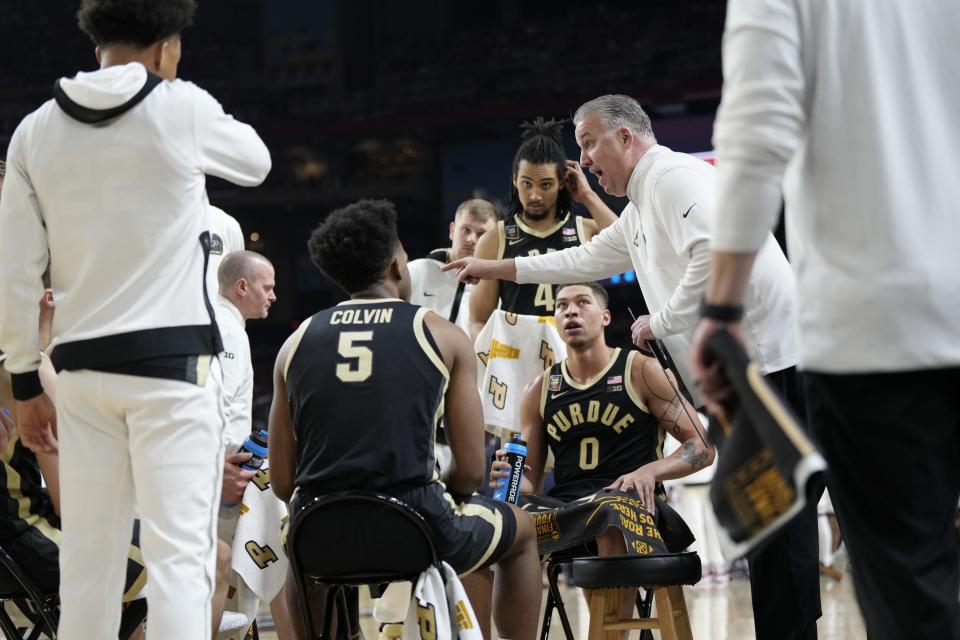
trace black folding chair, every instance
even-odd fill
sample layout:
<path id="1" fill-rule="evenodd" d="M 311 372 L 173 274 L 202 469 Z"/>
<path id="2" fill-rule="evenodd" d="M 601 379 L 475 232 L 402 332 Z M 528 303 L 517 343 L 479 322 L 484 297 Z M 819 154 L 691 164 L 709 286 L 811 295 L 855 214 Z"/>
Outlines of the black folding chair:
<path id="1" fill-rule="evenodd" d="M 347 603 L 347 593 L 362 585 L 375 585 L 378 589 L 391 582 L 406 581 L 415 582 L 421 573 L 432 565 L 441 568 L 432 533 L 423 517 L 412 508 L 397 499 L 374 492 L 360 491 L 344 491 L 313 498 L 292 514 L 286 544 L 292 573 L 296 584 L 307 636 L 312 639 L 333 640 L 331 632 L 334 615 L 341 621 L 337 636 L 349 638 L 360 630 L 351 628 L 350 613 Z M 310 603 L 315 592 L 327 588 L 321 635 L 317 637 Z"/>
<path id="2" fill-rule="evenodd" d="M 0 544 L 0 629 L 8 640 L 38 640 L 43 634 L 51 640 L 56 640 L 59 620 L 59 593 L 45 594 Z M 120 631 L 117 637 L 121 640 L 127 640 L 146 618 L 147 608 L 146 600 L 140 599 L 129 603 L 122 614 Z M 34 627 L 23 630 L 19 629 L 3 607 L 6 601 L 13 602 Z"/>
<path id="3" fill-rule="evenodd" d="M 55 640 L 59 616 L 59 601 L 57 593 L 44 594 L 19 566 L 0 544 L 0 628 L 8 640 L 20 639 L 37 640 L 44 633 L 50 640 Z M 13 601 L 34 626 L 21 633 L 2 605 L 7 601 Z"/>
<path id="4" fill-rule="evenodd" d="M 578 546 L 552 554 L 546 565 L 546 572 L 548 580 L 548 592 L 543 614 L 540 636 L 541 640 L 548 640 L 554 611 L 559 615 L 564 634 L 565 640 L 576 640 L 568 616 L 559 586 L 559 575 L 564 568 L 570 566 L 574 559 L 592 553 L 586 546 Z M 636 602 L 637 613 L 642 617 L 649 617 L 652 609 L 654 591 L 647 587 L 645 595 L 637 591 Z M 642 630 L 639 640 L 653 640 L 650 630 Z"/>

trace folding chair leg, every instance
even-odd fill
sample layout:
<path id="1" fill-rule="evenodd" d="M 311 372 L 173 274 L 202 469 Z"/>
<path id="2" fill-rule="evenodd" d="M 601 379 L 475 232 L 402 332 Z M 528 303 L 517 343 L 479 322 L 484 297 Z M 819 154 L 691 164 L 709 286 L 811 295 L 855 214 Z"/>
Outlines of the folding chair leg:
<path id="1" fill-rule="evenodd" d="M 3 603 L 0 601 L 0 630 L 2 630 L 4 636 L 9 639 L 17 639 L 22 637 L 12 620 L 3 608 Z"/>
<path id="2" fill-rule="evenodd" d="M 303 637 L 311 640 L 316 637 L 315 628 L 315 624 L 310 606 L 310 602 L 313 591 L 304 578 L 291 566 L 291 571 L 293 574 L 297 597 L 300 607 L 300 613 L 299 620 L 294 623 L 301 625 L 304 634 Z"/>
<path id="3" fill-rule="evenodd" d="M 44 627 L 45 626 L 41 624 L 34 627 L 31 631 L 27 639 L 28 640 L 39 640 L 41 636 L 46 633 L 47 637 L 55 639 L 55 633 L 52 635 L 45 631 Z"/>
<path id="4" fill-rule="evenodd" d="M 337 635 L 349 639 L 353 638 L 353 631 L 351 623 L 351 611 L 348 602 L 348 593 L 349 589 L 345 587 L 338 588 L 338 595 L 336 608 L 339 613 L 337 617 L 340 624 Z M 345 634 L 341 631 L 345 629 Z"/>
<path id="5" fill-rule="evenodd" d="M 563 599 L 559 589 L 558 580 L 558 576 L 562 569 L 562 564 L 551 565 L 548 569 L 548 580 L 549 590 L 552 594 L 556 609 L 561 621 L 566 640 L 576 640 L 574 636 L 565 607 Z M 546 634 L 542 640 L 546 640 Z"/>
<path id="6" fill-rule="evenodd" d="M 652 588 L 648 587 L 644 589 L 645 593 L 643 597 L 638 590 L 636 601 L 636 605 L 638 617 L 643 618 L 651 618 L 654 593 Z M 651 629 L 645 629 L 640 632 L 639 640 L 653 640 L 653 634 Z"/>
<path id="7" fill-rule="evenodd" d="M 335 640 L 332 634 L 333 621 L 337 614 L 336 603 L 336 596 L 340 589 L 339 586 L 335 588 L 331 588 L 327 591 L 324 612 L 323 611 L 324 618 L 323 631 L 321 636 L 322 640 Z"/>
<path id="8" fill-rule="evenodd" d="M 540 640 L 548 640 L 553 610 L 555 607 L 555 602 L 552 589 L 548 589 L 547 599 L 545 604 L 541 628 Z"/>
<path id="9" fill-rule="evenodd" d="M 38 640 L 43 633 L 52 640 L 56 640 L 59 618 L 58 603 L 51 607 L 47 600 L 42 597 L 36 590 L 27 589 L 29 596 L 25 598 L 12 600 L 13 603 L 30 622 L 33 626 L 29 633 L 25 635 L 15 635 L 14 638 L 25 638 L 25 640 Z"/>

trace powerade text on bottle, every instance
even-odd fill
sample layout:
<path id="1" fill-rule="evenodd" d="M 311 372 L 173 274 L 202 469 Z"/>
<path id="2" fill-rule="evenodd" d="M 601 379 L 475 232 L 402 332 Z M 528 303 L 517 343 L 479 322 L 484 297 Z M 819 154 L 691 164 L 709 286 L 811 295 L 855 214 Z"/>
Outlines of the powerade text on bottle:
<path id="1" fill-rule="evenodd" d="M 251 458 L 239 466 L 243 469 L 255 471 L 260 469 L 268 452 L 268 432 L 265 430 L 259 430 L 246 438 L 237 453 L 251 453 Z M 222 506 L 228 508 L 238 506 L 235 504 L 222 503 Z"/>
<path id="2" fill-rule="evenodd" d="M 521 483 L 527 451 L 526 442 L 521 439 L 519 435 L 515 435 L 512 439 L 504 448 L 507 454 L 506 460 L 510 466 L 510 477 L 501 480 L 501 486 L 494 491 L 493 499 L 516 504 L 519 500 Z"/>

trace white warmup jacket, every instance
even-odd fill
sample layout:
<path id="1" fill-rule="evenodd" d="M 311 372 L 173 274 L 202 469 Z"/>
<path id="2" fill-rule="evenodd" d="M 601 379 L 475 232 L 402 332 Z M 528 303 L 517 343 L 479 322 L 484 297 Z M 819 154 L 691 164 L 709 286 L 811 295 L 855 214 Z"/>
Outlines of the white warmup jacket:
<path id="1" fill-rule="evenodd" d="M 956 243 L 960 235 L 960 121 L 960 59 L 953 44 L 960 32 L 960 6 L 954 1 L 844 0 L 840 2 L 796 2 L 792 0 L 730 0 L 723 43 L 724 87 L 714 133 L 720 179 L 714 248 L 731 252 L 750 252 L 763 245 L 765 232 L 775 224 L 781 191 L 785 199 L 788 245 L 797 274 L 800 301 L 799 328 L 802 368 L 832 374 L 917 370 L 960 366 L 960 259 Z"/>
<path id="2" fill-rule="evenodd" d="M 474 286 L 465 285 L 461 294 L 455 318 L 451 318 L 460 285 L 455 271 L 445 272 L 440 270 L 447 262 L 447 249 L 436 249 L 425 258 L 409 261 L 408 268 L 411 279 L 411 303 L 428 308 L 454 323 L 469 335 L 470 327 L 469 298 Z"/>
<path id="3" fill-rule="evenodd" d="M 689 369 L 690 351 L 709 272 L 710 233 L 714 212 L 715 167 L 699 159 L 658 145 L 645 152 L 630 176 L 627 191 L 630 202 L 616 223 L 599 233 L 590 243 L 553 253 L 516 259 L 517 281 L 564 283 L 602 279 L 634 268 L 637 280 L 651 314 L 651 331 L 665 342 L 685 382 L 699 405 L 700 398 Z M 795 280 L 791 268 L 769 230 L 750 278 L 742 328 L 750 347 L 750 356 L 759 363 L 765 375 L 797 364 L 795 332 Z"/>
<path id="4" fill-rule="evenodd" d="M 215 301 L 219 289 L 218 276 L 219 267 L 227 253 L 245 250 L 245 242 L 242 230 L 238 221 L 221 209 L 208 204 L 211 242 L 209 262 L 206 275 L 208 296 Z"/>
<path id="5" fill-rule="evenodd" d="M 211 303 L 203 296 L 204 270 L 209 248 L 209 221 L 205 192 L 205 176 L 214 175 L 243 186 L 258 185 L 272 166 L 268 150 L 253 129 L 227 115 L 216 100 L 194 84 L 179 80 L 163 81 L 136 62 L 59 80 L 54 98 L 26 117 L 15 130 L 8 149 L 8 168 L 0 210 L 0 319 L 0 348 L 8 354 L 6 366 L 14 375 L 25 375 L 14 388 L 32 388 L 39 362 L 37 304 L 42 292 L 41 277 L 49 260 L 57 312 L 54 322 L 54 364 L 60 369 L 101 369 L 175 355 L 216 353 L 219 349 Z"/>
<path id="6" fill-rule="evenodd" d="M 246 437 L 250 435 L 252 428 L 253 372 L 249 340 L 245 328 L 245 321 L 240 311 L 229 299 L 218 294 L 214 296 L 215 304 L 215 311 L 224 349 L 220 359 L 223 376 L 223 398 L 227 424 L 224 434 L 224 441 L 227 453 L 232 454 L 238 450 Z"/>

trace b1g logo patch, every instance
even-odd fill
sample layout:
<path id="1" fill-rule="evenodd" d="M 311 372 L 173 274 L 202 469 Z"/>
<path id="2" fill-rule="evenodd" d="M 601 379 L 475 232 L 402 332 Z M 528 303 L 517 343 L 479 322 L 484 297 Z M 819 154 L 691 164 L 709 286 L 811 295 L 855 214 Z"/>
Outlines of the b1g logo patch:
<path id="1" fill-rule="evenodd" d="M 518 226 L 515 225 L 505 226 L 505 238 L 508 240 L 518 240 L 520 237 L 520 231 Z"/>
<path id="2" fill-rule="evenodd" d="M 575 242 L 578 240 L 577 233 L 576 229 L 572 228 L 563 228 L 561 234 L 563 242 Z"/>
<path id="3" fill-rule="evenodd" d="M 555 392 L 560 390 L 562 381 L 562 375 L 558 374 L 550 375 L 548 387 L 549 391 Z"/>
<path id="4" fill-rule="evenodd" d="M 606 383 L 607 383 L 607 392 L 610 393 L 624 390 L 623 389 L 623 375 L 616 375 L 614 376 L 608 376 Z"/>

